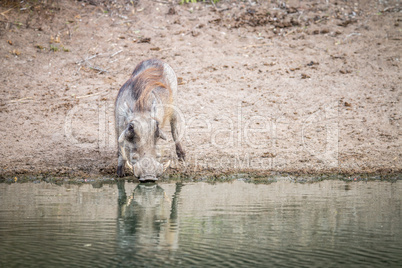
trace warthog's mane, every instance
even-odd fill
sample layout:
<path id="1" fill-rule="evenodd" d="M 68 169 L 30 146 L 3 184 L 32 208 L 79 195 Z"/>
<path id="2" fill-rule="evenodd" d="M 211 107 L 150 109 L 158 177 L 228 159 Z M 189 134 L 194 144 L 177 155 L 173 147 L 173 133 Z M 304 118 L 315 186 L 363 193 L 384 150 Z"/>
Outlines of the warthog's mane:
<path id="1" fill-rule="evenodd" d="M 150 111 L 153 103 L 149 101 L 152 91 L 159 96 L 165 104 L 169 103 L 170 104 L 172 100 L 172 93 L 171 89 L 166 81 L 165 81 L 163 73 L 164 71 L 164 65 L 157 62 L 152 61 L 150 66 L 144 66 L 144 64 L 139 64 L 128 81 L 127 81 L 123 87 L 127 88 L 131 93 L 135 101 L 134 107 L 130 107 L 133 111 L 142 112 Z M 165 115 L 163 121 L 170 116 L 170 111 L 165 109 Z M 164 122 L 161 122 L 163 126 Z"/>

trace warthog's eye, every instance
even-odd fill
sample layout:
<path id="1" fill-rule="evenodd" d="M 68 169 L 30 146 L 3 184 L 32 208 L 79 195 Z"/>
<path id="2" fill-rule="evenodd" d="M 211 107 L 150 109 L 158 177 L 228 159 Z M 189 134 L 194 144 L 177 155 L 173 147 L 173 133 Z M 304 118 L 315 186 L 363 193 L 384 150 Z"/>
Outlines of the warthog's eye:
<path id="1" fill-rule="evenodd" d="M 133 160 L 137 161 L 139 158 L 139 154 L 134 152 L 130 154 L 132 160 Z"/>
<path id="2" fill-rule="evenodd" d="M 130 123 L 127 128 L 126 133 L 125 131 L 125 136 L 126 140 L 131 141 L 133 141 L 135 136 L 134 126 L 133 123 Z"/>

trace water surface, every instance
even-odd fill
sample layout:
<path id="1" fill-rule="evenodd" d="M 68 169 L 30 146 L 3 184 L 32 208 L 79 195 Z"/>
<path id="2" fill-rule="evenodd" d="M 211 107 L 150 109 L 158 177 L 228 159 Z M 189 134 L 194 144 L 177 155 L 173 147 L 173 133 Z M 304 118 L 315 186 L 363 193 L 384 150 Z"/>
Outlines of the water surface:
<path id="1" fill-rule="evenodd" d="M 32 183 L 0 184 L 0 267 L 77 267 L 81 266 L 104 267 L 192 267 L 198 266 L 242 267 L 402 267 L 402 218 L 401 214 L 402 180 L 392 183 L 379 181 L 363 182 L 325 181 L 307 184 L 280 181 L 266 185 L 233 181 L 225 183 L 163 183 L 153 184 L 119 183 L 96 188 L 89 184 L 79 185 L 56 185 L 44 182 Z"/>

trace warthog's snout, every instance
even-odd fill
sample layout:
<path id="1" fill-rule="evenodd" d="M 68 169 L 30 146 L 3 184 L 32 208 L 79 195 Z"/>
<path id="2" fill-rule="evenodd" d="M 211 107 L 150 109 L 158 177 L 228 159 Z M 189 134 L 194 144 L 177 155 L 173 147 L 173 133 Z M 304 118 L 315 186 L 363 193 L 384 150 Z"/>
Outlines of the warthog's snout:
<path id="1" fill-rule="evenodd" d="M 163 165 L 151 157 L 145 157 L 136 162 L 136 163 L 133 167 L 134 175 L 139 178 L 140 181 L 154 181 L 158 180 L 157 177 L 161 175 L 163 172 Z"/>

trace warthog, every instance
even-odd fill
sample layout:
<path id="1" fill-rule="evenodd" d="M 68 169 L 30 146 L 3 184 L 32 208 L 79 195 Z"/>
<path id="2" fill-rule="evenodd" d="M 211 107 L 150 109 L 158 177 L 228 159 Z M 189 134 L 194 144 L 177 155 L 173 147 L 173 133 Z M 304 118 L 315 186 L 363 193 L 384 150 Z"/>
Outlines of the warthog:
<path id="1" fill-rule="evenodd" d="M 175 108 L 175 102 L 177 95 L 177 78 L 174 71 L 168 64 L 156 59 L 152 59 L 141 62 L 137 65 L 128 81 L 120 88 L 115 104 L 115 125 L 118 148 L 118 159 L 117 176 L 124 176 L 124 167 L 126 163 L 140 181 L 155 181 L 163 172 L 166 167 L 159 163 L 160 154 L 156 152 L 156 146 L 158 139 L 162 139 L 167 140 L 162 128 L 167 121 L 170 121 L 171 131 L 176 147 L 176 152 L 179 160 L 185 160 L 185 153 L 179 140 L 179 134 L 177 122 L 178 114 Z"/>

